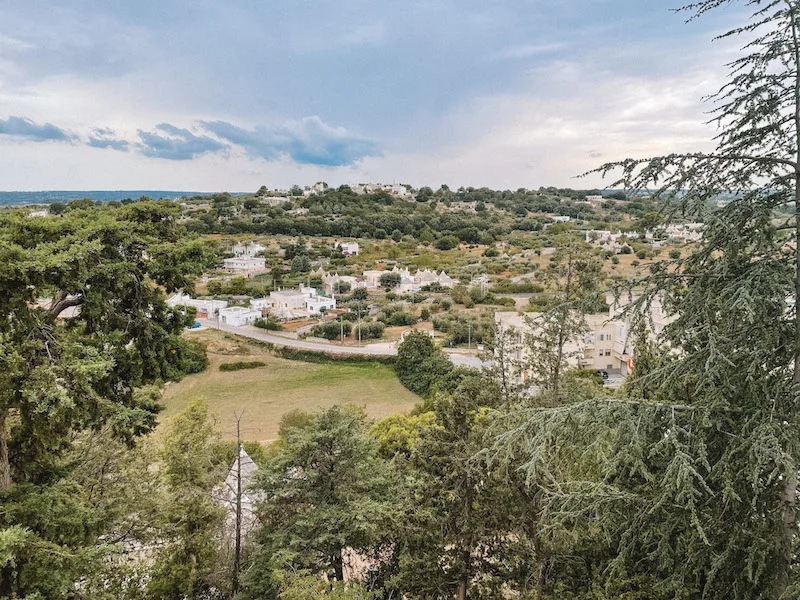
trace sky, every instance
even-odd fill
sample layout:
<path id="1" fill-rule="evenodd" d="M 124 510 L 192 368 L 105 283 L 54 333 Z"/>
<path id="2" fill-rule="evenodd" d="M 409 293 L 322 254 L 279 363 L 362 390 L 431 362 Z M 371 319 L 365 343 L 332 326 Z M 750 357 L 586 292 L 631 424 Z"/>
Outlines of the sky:
<path id="1" fill-rule="evenodd" d="M 197 191 L 249 191 L 325 181 L 332 185 L 369 182 L 508 188 L 556 186 L 583 188 L 605 185 L 599 178 L 575 179 L 605 161 L 711 148 L 715 129 L 705 123 L 710 105 L 700 100 L 723 84 L 727 64 L 739 51 L 736 41 L 712 41 L 715 36 L 745 20 L 737 1 L 688 24 L 668 0 L 193 0 L 59 0 L 4 0 L 0 5 L 0 190 L 93 189 L 177 189 Z"/>

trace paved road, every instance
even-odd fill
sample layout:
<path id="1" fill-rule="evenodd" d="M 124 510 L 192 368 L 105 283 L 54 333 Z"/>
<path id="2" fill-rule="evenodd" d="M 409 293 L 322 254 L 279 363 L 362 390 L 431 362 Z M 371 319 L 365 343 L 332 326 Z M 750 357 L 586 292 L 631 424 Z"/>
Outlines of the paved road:
<path id="1" fill-rule="evenodd" d="M 393 356 L 397 354 L 396 346 L 389 343 L 378 343 L 361 346 L 350 346 L 324 343 L 284 337 L 270 333 L 266 330 L 250 326 L 233 327 L 222 323 L 218 325 L 215 320 L 198 319 L 202 326 L 213 329 L 217 329 L 234 334 L 271 343 L 276 345 L 306 350 L 342 354 L 348 354 L 368 356 Z M 454 365 L 480 368 L 484 365 L 478 356 L 452 352 L 447 352 Z"/>

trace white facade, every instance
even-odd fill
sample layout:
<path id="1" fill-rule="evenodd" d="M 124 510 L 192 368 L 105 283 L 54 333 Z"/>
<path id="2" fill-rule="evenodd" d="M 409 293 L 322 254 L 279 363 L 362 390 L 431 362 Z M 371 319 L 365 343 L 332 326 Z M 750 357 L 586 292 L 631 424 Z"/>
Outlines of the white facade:
<path id="1" fill-rule="evenodd" d="M 335 299 L 322 296 L 315 296 L 306 300 L 306 307 L 311 314 L 320 314 L 323 310 L 328 311 L 336 309 L 336 301 Z"/>
<path id="2" fill-rule="evenodd" d="M 360 245 L 356 242 L 342 242 L 338 244 L 338 245 L 342 253 L 346 256 L 354 255 L 358 256 L 360 249 Z"/>
<path id="3" fill-rule="evenodd" d="M 204 298 L 196 299 L 180 292 L 167 299 L 167 303 L 169 307 L 184 306 L 195 307 L 199 318 L 211 318 L 215 316 L 219 310 L 227 307 L 227 301 Z"/>
<path id="4" fill-rule="evenodd" d="M 289 319 L 319 314 L 321 309 L 332 310 L 336 308 L 336 299 L 318 295 L 317 289 L 301 286 L 296 290 L 283 290 L 271 292 L 269 298 L 251 301 L 251 307 L 255 302 L 264 303 L 265 307 L 272 311 L 278 316 Z"/>
<path id="5" fill-rule="evenodd" d="M 629 338 L 630 328 L 629 317 L 621 315 L 628 300 L 624 297 L 621 303 L 616 302 L 610 293 L 606 299 L 610 310 L 606 313 L 586 316 L 587 333 L 579 339 L 570 340 L 565 348 L 570 366 L 577 368 L 605 369 L 626 375 L 633 369 L 634 347 L 633 340 Z M 499 331 L 514 332 L 518 335 L 519 346 L 515 358 L 523 364 L 519 374 L 522 379 L 527 379 L 528 373 L 524 365 L 527 353 L 524 342 L 525 335 L 532 332 L 540 313 L 496 312 L 495 321 Z M 653 333 L 657 335 L 670 320 L 664 313 L 660 301 L 656 300 L 652 303 L 650 315 Z"/>
<path id="6" fill-rule="evenodd" d="M 266 259 L 262 257 L 248 257 L 239 257 L 227 258 L 223 260 L 224 267 L 226 270 L 238 272 L 262 272 L 266 270 Z"/>
<path id="7" fill-rule="evenodd" d="M 236 306 L 219 309 L 219 318 L 221 323 L 237 327 L 252 324 L 257 319 L 262 317 L 261 311 L 250 308 Z"/>
<path id="8" fill-rule="evenodd" d="M 273 306 L 274 300 L 270 298 L 259 298 L 257 299 L 251 299 L 249 303 L 252 310 L 263 311 Z"/>
<path id="9" fill-rule="evenodd" d="M 570 221 L 570 217 L 568 216 L 551 216 L 551 219 L 556 222 L 568 222 Z"/>
<path id="10" fill-rule="evenodd" d="M 370 270 L 364 271 L 361 277 L 341 276 L 337 273 L 328 274 L 321 268 L 313 273 L 321 277 L 325 289 L 331 292 L 336 292 L 338 283 L 349 283 L 352 289 L 359 287 L 365 287 L 369 289 L 379 288 L 381 276 L 388 273 L 395 273 L 400 275 L 401 281 L 396 290 L 402 293 L 415 292 L 427 285 L 437 284 L 445 288 L 453 288 L 457 282 L 444 271 L 438 272 L 430 269 L 420 270 L 412 274 L 408 268 L 400 268 L 396 266 L 391 270 Z"/>
<path id="11" fill-rule="evenodd" d="M 239 243 L 233 246 L 232 251 L 235 257 L 253 257 L 267 249 L 256 242 L 248 242 L 246 243 Z"/>

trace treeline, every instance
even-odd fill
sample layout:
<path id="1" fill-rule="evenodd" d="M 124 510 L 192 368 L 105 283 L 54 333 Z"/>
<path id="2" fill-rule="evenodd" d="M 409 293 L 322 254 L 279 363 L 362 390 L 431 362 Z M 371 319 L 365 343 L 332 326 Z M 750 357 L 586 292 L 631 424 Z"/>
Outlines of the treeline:
<path id="1" fill-rule="evenodd" d="M 224 194 L 213 195 L 210 209 L 186 211 L 184 218 L 188 228 L 199 233 L 268 235 L 273 234 L 342 237 L 391 238 L 400 241 L 405 235 L 426 243 L 452 237 L 466 243 L 488 243 L 515 230 L 537 231 L 553 221 L 547 216 L 530 217 L 529 213 L 558 214 L 600 223 L 620 222 L 625 214 L 640 217 L 657 209 L 657 203 L 644 197 L 635 197 L 629 202 L 610 197 L 599 209 L 582 202 L 586 194 L 597 191 L 563 190 L 549 188 L 537 190 L 499 191 L 469 188 L 455 192 L 443 189 L 416 197 L 418 201 L 394 198 L 383 192 L 357 195 L 346 185 L 307 197 L 296 199 L 298 207 L 307 211 L 303 214 L 291 213 L 293 203 L 278 207 L 261 204 L 256 197 L 237 197 Z M 475 203 L 474 212 L 454 209 L 465 203 Z"/>

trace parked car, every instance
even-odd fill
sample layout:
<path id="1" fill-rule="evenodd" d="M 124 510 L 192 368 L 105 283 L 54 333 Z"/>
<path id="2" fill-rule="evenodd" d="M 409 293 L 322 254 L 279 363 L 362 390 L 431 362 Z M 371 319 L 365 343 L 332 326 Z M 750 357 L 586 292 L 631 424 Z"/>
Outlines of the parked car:
<path id="1" fill-rule="evenodd" d="M 609 374 L 607 370 L 603 369 L 598 369 L 597 371 L 601 376 L 604 380 L 607 380 L 609 378 Z"/>
<path id="2" fill-rule="evenodd" d="M 199 321 L 195 321 L 190 327 L 190 329 L 196 329 L 201 327 L 201 325 Z"/>

